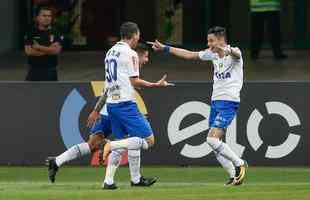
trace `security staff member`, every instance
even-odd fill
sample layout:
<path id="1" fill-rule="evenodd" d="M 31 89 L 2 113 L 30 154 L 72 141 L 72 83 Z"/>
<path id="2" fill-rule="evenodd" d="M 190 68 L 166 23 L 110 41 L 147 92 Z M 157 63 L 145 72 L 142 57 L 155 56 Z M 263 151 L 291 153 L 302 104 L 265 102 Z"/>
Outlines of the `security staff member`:
<path id="1" fill-rule="evenodd" d="M 274 56 L 275 59 L 284 59 L 288 57 L 283 53 L 281 47 L 281 39 L 280 20 L 281 0 L 250 0 L 251 22 L 251 58 L 255 60 L 259 58 L 259 51 L 260 51 L 264 35 L 264 31 L 265 21 L 267 24 L 267 28 L 269 32 L 271 39 L 271 43 Z"/>
<path id="2" fill-rule="evenodd" d="M 61 51 L 62 47 L 61 45 L 63 38 L 60 34 L 53 30 L 51 26 L 52 22 L 52 10 L 47 7 L 39 7 L 36 14 L 35 20 L 36 24 L 29 33 L 26 34 L 25 39 L 25 47 L 24 45 L 25 52 L 28 58 L 29 69 L 26 77 L 26 81 L 58 81 L 57 71 L 58 59 L 58 55 Z"/>

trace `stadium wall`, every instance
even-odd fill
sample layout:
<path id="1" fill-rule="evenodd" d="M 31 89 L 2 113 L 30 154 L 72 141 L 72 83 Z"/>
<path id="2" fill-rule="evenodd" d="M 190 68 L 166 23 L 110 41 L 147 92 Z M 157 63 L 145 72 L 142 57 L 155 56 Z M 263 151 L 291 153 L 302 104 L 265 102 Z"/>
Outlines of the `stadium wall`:
<path id="1" fill-rule="evenodd" d="M 86 141 L 89 135 L 88 130 L 85 124 L 88 114 L 92 109 L 103 86 L 103 82 L 79 83 L 24 83 L 0 83 L 0 89 L 2 96 L 0 123 L 1 136 L 0 143 L 0 165 L 42 165 L 46 157 L 59 154 L 74 144 Z M 225 140 L 239 155 L 248 160 L 251 165 L 264 166 L 310 166 L 310 125 L 308 121 L 310 117 L 308 103 L 310 99 L 310 94 L 306 92 L 310 86 L 310 82 L 247 82 L 244 86 L 241 97 L 242 101 L 238 116 L 233 122 L 227 132 Z M 208 118 L 210 107 L 210 96 L 212 89 L 212 83 L 208 82 L 178 82 L 175 87 L 160 89 L 146 89 L 138 91 L 142 98 L 138 105 L 146 114 L 151 123 L 155 133 L 157 143 L 153 149 L 143 152 L 143 164 L 162 165 L 217 165 L 216 160 L 205 140 L 208 129 Z M 72 163 L 86 165 L 90 163 L 90 157 Z"/>
<path id="2" fill-rule="evenodd" d="M 6 52 L 11 50 L 13 49 L 17 49 L 19 42 L 19 32 L 18 34 L 19 28 L 19 13 L 18 15 L 19 7 L 19 1 L 17 0 L 1 0 L 0 3 L 0 37 L 1 38 L 0 53 Z"/>

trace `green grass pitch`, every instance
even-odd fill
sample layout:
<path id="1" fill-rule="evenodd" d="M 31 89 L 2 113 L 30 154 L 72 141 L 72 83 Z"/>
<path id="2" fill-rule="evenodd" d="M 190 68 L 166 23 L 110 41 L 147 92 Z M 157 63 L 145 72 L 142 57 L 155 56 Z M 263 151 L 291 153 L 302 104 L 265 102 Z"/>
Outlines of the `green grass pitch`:
<path id="1" fill-rule="evenodd" d="M 127 167 L 121 167 L 116 176 L 116 182 L 120 189 L 113 191 L 101 190 L 101 183 L 104 173 L 104 168 L 80 167 L 67 167 L 61 168 L 56 178 L 56 183 L 52 184 L 48 182 L 47 175 L 47 171 L 45 167 L 0 167 L 0 200 L 84 200 L 155 200 L 244 200 L 310 200 L 310 168 L 274 168 L 250 167 L 245 184 L 239 187 L 224 187 L 223 184 L 227 177 L 224 171 L 218 167 L 143 167 L 143 174 L 147 176 L 154 176 L 159 177 L 159 181 L 152 187 L 148 188 L 131 188 L 129 184 L 129 172 Z"/>

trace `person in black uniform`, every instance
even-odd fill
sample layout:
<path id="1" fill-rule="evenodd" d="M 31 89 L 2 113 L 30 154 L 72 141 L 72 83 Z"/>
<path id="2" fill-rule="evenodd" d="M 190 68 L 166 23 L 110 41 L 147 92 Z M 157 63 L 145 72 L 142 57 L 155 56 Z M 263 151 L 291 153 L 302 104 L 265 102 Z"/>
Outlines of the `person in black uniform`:
<path id="1" fill-rule="evenodd" d="M 281 0 L 250 0 L 251 25 L 251 57 L 253 61 L 259 59 L 259 54 L 263 41 L 264 36 L 265 24 L 266 22 L 267 27 L 266 27 L 269 32 L 271 38 L 271 44 L 275 60 L 287 59 L 287 55 L 283 53 L 281 46 L 282 41 L 281 40 L 281 29 L 280 25 L 281 11 Z"/>
<path id="2" fill-rule="evenodd" d="M 26 34 L 24 46 L 25 52 L 28 58 L 29 69 L 26 77 L 26 81 L 57 81 L 58 79 L 57 73 L 58 57 L 62 49 L 61 45 L 63 38 L 58 32 L 52 29 L 52 22 L 53 18 L 51 9 L 47 7 L 39 7 L 36 14 L 35 19 L 36 24 L 31 31 Z"/>

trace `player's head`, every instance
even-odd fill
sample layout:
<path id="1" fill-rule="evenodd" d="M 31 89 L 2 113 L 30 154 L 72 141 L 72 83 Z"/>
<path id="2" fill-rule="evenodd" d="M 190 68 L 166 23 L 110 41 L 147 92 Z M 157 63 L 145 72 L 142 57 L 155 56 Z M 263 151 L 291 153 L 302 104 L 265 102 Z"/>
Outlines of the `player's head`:
<path id="1" fill-rule="evenodd" d="M 44 7 L 38 7 L 37 12 L 36 10 L 35 18 L 36 22 L 39 26 L 48 27 L 51 25 L 53 17 L 53 12 L 51 8 L 43 6 Z"/>
<path id="2" fill-rule="evenodd" d="M 226 33 L 226 29 L 222 27 L 216 26 L 211 28 L 208 31 L 208 39 L 207 37 L 208 42 L 208 46 L 212 49 L 217 46 L 222 46 L 226 44 L 226 40 L 227 38 Z"/>
<path id="3" fill-rule="evenodd" d="M 137 49 L 135 49 L 138 54 L 139 58 L 139 66 L 141 67 L 149 61 L 149 50 L 148 46 L 144 45 L 146 44 L 139 43 L 136 48 Z"/>
<path id="4" fill-rule="evenodd" d="M 122 24 L 120 28 L 120 32 L 121 40 L 127 41 L 131 48 L 136 48 L 136 47 L 138 44 L 140 37 L 140 32 L 137 24 L 132 22 L 126 22 Z"/>

